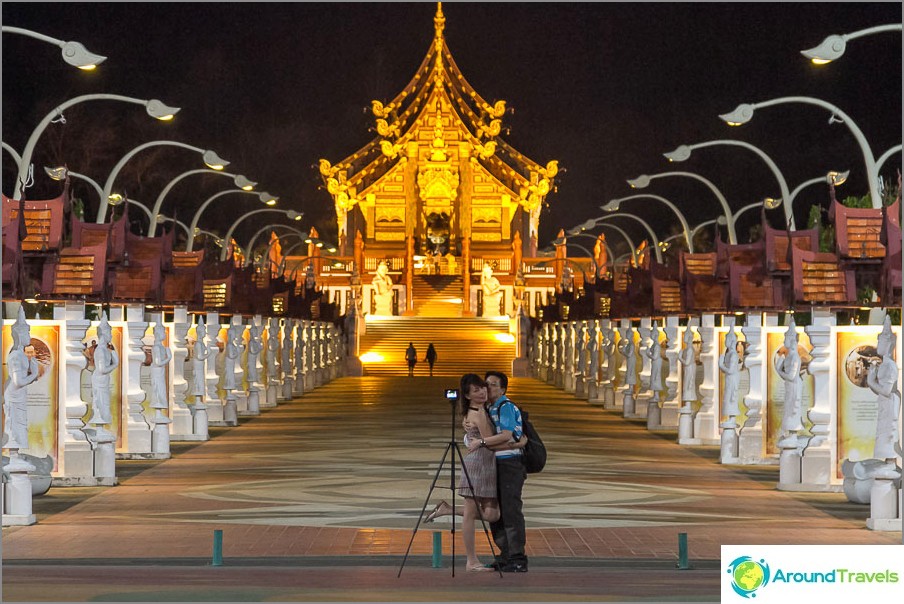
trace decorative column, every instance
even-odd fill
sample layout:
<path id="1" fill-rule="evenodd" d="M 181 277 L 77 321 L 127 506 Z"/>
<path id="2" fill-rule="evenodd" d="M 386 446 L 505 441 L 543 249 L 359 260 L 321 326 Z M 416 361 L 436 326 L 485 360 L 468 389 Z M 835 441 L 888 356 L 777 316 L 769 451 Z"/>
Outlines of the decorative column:
<path id="1" fill-rule="evenodd" d="M 171 329 L 171 338 L 170 345 L 173 355 L 171 367 L 173 378 L 173 391 L 170 416 L 172 420 L 170 438 L 174 441 L 195 440 L 194 436 L 192 411 L 187 402 L 189 396 L 189 384 L 185 372 L 189 355 L 188 342 L 187 338 L 191 323 L 186 306 L 175 306 L 174 311 L 174 319 Z"/>
<path id="2" fill-rule="evenodd" d="M 603 402 L 604 409 L 612 409 L 616 408 L 615 397 L 615 388 L 618 365 L 618 361 L 616 347 L 616 333 L 613 328 L 612 321 L 608 319 L 601 320 L 602 327 L 601 340 L 601 356 L 605 356 L 605 366 L 602 386 Z"/>
<path id="3" fill-rule="evenodd" d="M 640 325 L 637 331 L 640 336 L 639 344 L 637 351 L 641 365 L 641 371 L 638 380 L 638 388 L 635 395 L 635 416 L 638 417 L 646 418 L 649 406 L 653 399 L 653 393 L 650 387 L 650 374 L 651 360 L 648 355 L 648 352 L 652 342 L 651 337 L 652 317 L 644 317 L 640 319 Z"/>
<path id="4" fill-rule="evenodd" d="M 701 317 L 701 322 L 698 330 L 702 344 L 700 359 L 703 366 L 703 379 L 699 387 L 701 406 L 694 419 L 694 440 L 700 441 L 693 444 L 714 445 L 721 443 L 717 427 L 716 406 L 717 386 L 717 375 L 716 375 L 719 352 L 716 348 L 715 317 L 713 313 L 704 313 Z"/>
<path id="5" fill-rule="evenodd" d="M 550 383 L 551 367 L 552 361 L 554 357 L 555 337 L 553 330 L 553 323 L 546 322 L 542 324 L 543 334 L 543 346 L 539 378 L 545 382 Z"/>
<path id="6" fill-rule="evenodd" d="M 171 382 L 168 378 L 172 375 L 171 370 L 173 355 L 170 347 L 165 344 L 166 332 L 163 320 L 163 312 L 157 312 L 150 315 L 150 321 L 154 323 L 154 342 L 152 346 L 151 356 L 149 398 L 151 407 L 154 411 L 154 415 L 151 421 L 153 425 L 152 436 L 152 451 L 155 458 L 167 459 L 171 457 L 170 442 L 170 426 L 173 422 L 168 415 L 172 398 Z"/>
<path id="7" fill-rule="evenodd" d="M 577 341 L 576 328 L 575 321 L 571 321 L 564 324 L 565 344 L 564 349 L 565 351 L 563 373 L 563 388 L 566 393 L 575 393 L 575 377 L 576 369 L 575 354 L 579 345 Z"/>
<path id="8" fill-rule="evenodd" d="M 748 345 L 744 362 L 749 372 L 749 392 L 744 398 L 744 404 L 747 409 L 745 421 L 739 432 L 739 458 L 741 464 L 760 464 L 765 462 L 765 432 L 763 428 L 763 419 L 765 412 L 766 371 L 764 370 L 765 356 L 763 341 L 764 326 L 762 313 L 747 313 L 745 326 L 741 330 Z"/>
<path id="9" fill-rule="evenodd" d="M 115 455 L 116 435 L 107 428 L 112 424 L 111 405 L 111 394 L 112 380 L 110 375 L 121 363 L 119 352 L 111 348 L 112 331 L 104 311 L 97 327 L 97 346 L 94 352 L 95 369 L 91 376 L 92 406 L 92 415 L 88 422 L 92 427 L 85 430 L 94 447 L 94 460 L 93 477 L 97 486 L 112 486 L 117 483 L 115 471 Z"/>
<path id="10" fill-rule="evenodd" d="M 278 398 L 278 393 L 280 388 L 279 379 L 279 359 L 280 333 L 278 319 L 274 317 L 269 317 L 267 325 L 266 373 L 265 385 L 266 383 L 266 400 L 261 402 L 261 408 L 271 408 L 277 406 Z"/>
<path id="11" fill-rule="evenodd" d="M 129 304 L 126 309 L 126 326 L 127 338 L 123 371 L 124 393 L 128 409 L 125 442 L 126 454 L 120 456 L 126 459 L 133 455 L 144 457 L 152 453 L 152 434 L 151 427 L 144 414 L 143 403 L 149 396 L 141 386 L 141 367 L 146 359 L 143 342 L 149 323 L 145 321 L 143 304 Z"/>
<path id="12" fill-rule="evenodd" d="M 318 387 L 325 384 L 325 363 L 326 359 L 325 348 L 325 332 L 322 322 L 318 321 L 314 325 L 314 333 L 315 343 L 314 352 L 315 374 L 315 382 Z"/>
<path id="13" fill-rule="evenodd" d="M 695 407 L 699 400 L 699 390 L 698 386 L 696 353 L 694 349 L 694 340 L 693 321 L 689 319 L 683 335 L 683 344 L 679 356 L 681 368 L 681 381 L 680 398 L 682 405 L 679 410 L 678 441 L 679 445 L 701 445 L 700 439 L 694 436 L 694 416 L 696 411 Z"/>
<path id="14" fill-rule="evenodd" d="M 86 347 L 83 342 L 91 322 L 85 319 L 85 303 L 68 302 L 54 307 L 54 319 L 64 321 L 64 344 L 62 369 L 60 373 L 61 410 L 65 413 L 62 449 L 62 456 L 59 466 L 60 476 L 52 478 L 52 486 L 75 486 L 81 484 L 93 484 L 93 453 L 91 445 L 84 430 L 86 424 L 81 420 L 87 414 L 88 406 L 81 396 L 81 374 L 87 367 Z"/>
<path id="15" fill-rule="evenodd" d="M 668 367 L 664 383 L 666 389 L 665 398 L 661 406 L 661 417 L 660 422 L 662 426 L 671 429 L 678 426 L 678 416 L 681 405 L 680 396 L 680 388 L 678 364 L 678 359 L 681 349 L 681 334 L 678 316 L 666 316 L 663 330 L 667 339 L 665 354 Z"/>
<path id="16" fill-rule="evenodd" d="M 236 423 L 239 412 L 248 412 L 248 407 L 247 392 L 244 385 L 246 379 L 245 364 L 243 361 L 246 357 L 247 352 L 244 337 L 244 335 L 248 328 L 243 324 L 243 316 L 237 314 L 232 317 L 230 324 L 235 326 L 235 344 L 238 348 L 239 354 L 234 366 L 236 388 L 230 394 L 235 406 L 235 414 L 232 418 L 231 411 L 226 414 L 230 416 L 230 419 L 235 419 Z"/>
<path id="17" fill-rule="evenodd" d="M 260 392 L 265 388 L 261 383 L 261 370 L 259 358 L 264 348 L 262 340 L 263 324 L 261 315 L 254 315 L 251 320 L 249 327 L 249 337 L 246 356 L 245 379 L 248 388 L 247 401 L 247 410 L 245 414 L 253 416 L 260 414 Z"/>
<path id="18" fill-rule="evenodd" d="M 589 332 L 588 349 L 588 358 L 587 370 L 585 374 L 585 381 L 587 384 L 587 399 L 589 403 L 603 403 L 604 401 L 601 395 L 600 384 L 600 369 L 601 371 L 600 359 L 601 337 L 598 319 L 591 321 L 591 328 Z"/>
<path id="19" fill-rule="evenodd" d="M 314 347 L 315 345 L 313 333 L 313 326 L 312 321 L 304 320 L 304 339 L 305 343 L 304 356 L 304 383 L 305 391 L 308 392 L 316 388 L 314 373 Z"/>
<path id="20" fill-rule="evenodd" d="M 298 319 L 293 319 L 294 329 L 294 344 L 295 348 L 294 357 L 294 368 L 295 374 L 293 395 L 300 398 L 305 392 L 305 381 L 304 376 L 305 372 L 304 365 L 304 351 L 305 347 L 303 322 Z"/>
<path id="21" fill-rule="evenodd" d="M 220 336 L 219 312 L 207 312 L 205 319 L 207 334 L 207 343 L 210 353 L 205 365 L 206 396 L 204 403 L 207 408 L 208 426 L 225 426 L 224 419 L 224 405 L 225 401 L 221 399 L 220 391 L 222 387 L 225 355 L 225 346 L 220 347 Z"/>
<path id="22" fill-rule="evenodd" d="M 835 437 L 833 418 L 836 412 L 836 403 L 833 385 L 830 358 L 832 334 L 832 329 L 836 324 L 836 317 L 834 313 L 826 310 L 813 308 L 811 324 L 805 330 L 809 337 L 812 348 L 808 371 L 814 378 L 814 403 L 807 416 L 812 424 L 810 431 L 813 436 L 804 449 L 801 464 L 801 485 L 803 490 L 823 491 L 834 490 L 831 485 L 835 465 L 832 453 L 832 442 Z"/>
<path id="23" fill-rule="evenodd" d="M 291 401 L 293 397 L 294 383 L 294 374 L 292 370 L 292 365 L 291 356 L 293 348 L 291 331 L 292 331 L 290 320 L 287 318 L 282 320 L 282 331 L 281 362 L 280 367 L 282 375 L 282 383 L 281 398 L 286 401 Z"/>
<path id="24" fill-rule="evenodd" d="M 223 362 L 222 388 L 226 393 L 222 409 L 224 426 L 238 426 L 238 403 L 236 392 L 241 390 L 242 377 L 241 366 L 242 345 L 239 336 L 243 332 L 241 315 L 234 315 L 228 325 L 222 354 Z"/>
<path id="25" fill-rule="evenodd" d="M 575 396 L 586 400 L 588 398 L 585 374 L 587 371 L 589 352 L 589 338 L 587 325 L 587 321 L 582 321 L 576 324 L 575 334 L 577 339 L 576 343 L 574 356 L 576 360 L 573 370 L 574 392 Z"/>

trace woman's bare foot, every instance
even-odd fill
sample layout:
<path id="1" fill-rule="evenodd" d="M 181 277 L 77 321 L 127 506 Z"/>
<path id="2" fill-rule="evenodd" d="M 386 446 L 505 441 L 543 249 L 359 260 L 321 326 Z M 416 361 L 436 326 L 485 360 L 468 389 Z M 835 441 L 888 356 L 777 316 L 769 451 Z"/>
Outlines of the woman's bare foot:
<path id="1" fill-rule="evenodd" d="M 472 563 L 468 562 L 466 565 L 466 570 L 469 572 L 491 572 L 494 570 L 489 567 L 478 561 L 476 563 Z"/>
<path id="2" fill-rule="evenodd" d="M 444 500 L 440 502 L 426 518 L 424 522 L 427 523 L 431 523 L 438 517 L 447 515 L 451 515 L 452 511 L 451 506 Z"/>

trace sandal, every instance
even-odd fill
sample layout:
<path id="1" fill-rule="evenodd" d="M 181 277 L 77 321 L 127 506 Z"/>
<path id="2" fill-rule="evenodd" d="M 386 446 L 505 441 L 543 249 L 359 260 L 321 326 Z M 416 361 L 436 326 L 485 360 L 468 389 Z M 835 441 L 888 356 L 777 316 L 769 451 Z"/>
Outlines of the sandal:
<path id="1" fill-rule="evenodd" d="M 434 522 L 435 518 L 439 516 L 444 506 L 448 508 L 448 504 L 444 500 L 437 504 L 434 508 L 424 521 L 424 523 L 430 523 Z"/>
<path id="2" fill-rule="evenodd" d="M 466 571 L 471 572 L 493 572 L 494 569 L 483 564 L 479 563 L 473 566 L 466 563 Z"/>

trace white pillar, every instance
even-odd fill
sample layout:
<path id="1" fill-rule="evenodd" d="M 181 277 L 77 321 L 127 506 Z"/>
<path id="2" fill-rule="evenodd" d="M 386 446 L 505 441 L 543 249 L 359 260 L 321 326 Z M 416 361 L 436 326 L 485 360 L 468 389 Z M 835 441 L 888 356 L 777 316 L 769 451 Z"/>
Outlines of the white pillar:
<path id="1" fill-rule="evenodd" d="M 805 330 L 809 337 L 812 348 L 808 371 L 814 378 L 814 403 L 807 416 L 812 424 L 810 431 L 813 436 L 804 449 L 801 465 L 801 483 L 803 489 L 816 491 L 833 490 L 831 484 L 835 469 L 834 450 L 833 442 L 836 437 L 833 418 L 836 414 L 836 404 L 831 363 L 832 329 L 836 324 L 836 317 L 834 313 L 826 310 L 813 308 L 811 324 Z"/>
<path id="2" fill-rule="evenodd" d="M 52 483 L 57 486 L 62 486 L 83 484 L 89 485 L 94 484 L 93 475 L 94 464 L 92 447 L 84 431 L 85 423 L 81 420 L 87 414 L 88 406 L 81 396 L 81 384 L 82 372 L 88 367 L 83 341 L 91 322 L 85 319 L 85 303 L 68 302 L 54 307 L 54 319 L 64 321 L 64 339 L 63 361 L 60 365 L 59 386 L 62 400 L 60 407 L 64 414 L 64 428 L 62 432 L 62 452 L 59 468 L 59 476 L 53 479 Z"/>
<path id="3" fill-rule="evenodd" d="M 748 345 L 744 362 L 749 374 L 749 391 L 743 400 L 747 409 L 746 418 L 739 435 L 739 458 L 741 464 L 760 464 L 766 462 L 765 449 L 765 432 L 763 419 L 766 413 L 766 382 L 764 338 L 764 322 L 762 313 L 753 312 L 746 315 L 746 324 L 741 330 Z"/>
<path id="4" fill-rule="evenodd" d="M 701 406 L 694 419 L 694 438 L 699 439 L 700 444 L 715 445 L 720 443 L 717 414 L 718 406 L 716 402 L 717 388 L 718 354 L 715 329 L 715 316 L 711 313 L 704 313 L 701 317 L 701 321 L 698 332 L 701 337 L 702 345 L 700 358 L 703 366 L 703 380 L 699 387 Z"/>
<path id="5" fill-rule="evenodd" d="M 170 428 L 170 438 L 175 441 L 190 440 L 193 435 L 193 423 L 192 412 L 186 401 L 188 396 L 189 386 L 184 372 L 189 354 L 187 339 L 190 323 L 186 306 L 176 306 L 173 311 L 174 315 L 170 333 L 170 345 L 173 356 L 171 367 L 172 375 L 172 392 L 170 417 L 172 421 Z"/>
<path id="6" fill-rule="evenodd" d="M 640 325 L 637 330 L 640 336 L 639 344 L 636 349 L 638 360 L 641 364 L 641 370 L 638 380 L 638 389 L 635 395 L 635 416 L 644 418 L 647 416 L 648 408 L 652 401 L 653 393 L 650 387 L 651 364 L 651 360 L 648 356 L 648 351 L 652 342 L 651 335 L 652 317 L 644 317 L 640 319 Z"/>
<path id="7" fill-rule="evenodd" d="M 125 434 L 125 459 L 133 455 L 146 456 L 152 452 L 152 429 L 144 413 L 143 402 L 148 398 L 148 394 L 141 386 L 141 367 L 145 360 L 144 344 L 142 341 L 146 334 L 149 323 L 145 321 L 143 304 L 129 304 L 126 309 L 126 340 L 122 356 L 123 370 L 124 393 L 128 410 Z"/>
<path id="8" fill-rule="evenodd" d="M 660 424 L 665 429 L 675 429 L 678 425 L 678 411 L 681 406 L 680 395 L 680 376 L 678 358 L 681 348 L 681 332 L 678 316 L 667 316 L 664 321 L 663 330 L 667 338 L 665 353 L 668 369 L 668 373 L 664 380 L 666 389 L 665 399 L 661 405 Z"/>
<path id="9" fill-rule="evenodd" d="M 298 319 L 293 319 L 294 343 L 294 370 L 295 374 L 293 395 L 296 397 L 302 396 L 305 392 L 304 373 L 305 375 L 304 364 L 304 350 L 305 346 L 304 337 L 304 329 L 303 322 Z"/>

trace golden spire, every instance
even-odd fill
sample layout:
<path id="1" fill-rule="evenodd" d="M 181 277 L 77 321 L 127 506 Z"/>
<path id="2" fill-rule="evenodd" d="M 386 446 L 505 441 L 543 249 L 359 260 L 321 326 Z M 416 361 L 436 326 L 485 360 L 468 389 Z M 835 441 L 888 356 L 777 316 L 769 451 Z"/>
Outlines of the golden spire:
<path id="1" fill-rule="evenodd" d="M 445 23 L 445 19 L 444 15 L 442 11 L 442 2 L 437 2 L 437 11 L 435 17 L 434 17 L 435 35 L 436 38 L 442 38 Z"/>

